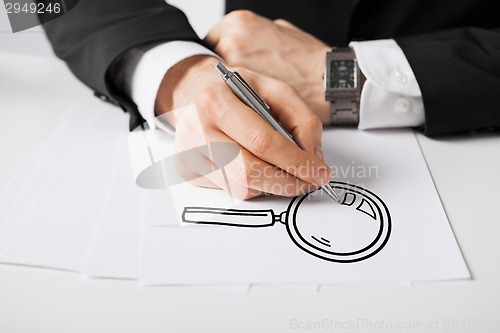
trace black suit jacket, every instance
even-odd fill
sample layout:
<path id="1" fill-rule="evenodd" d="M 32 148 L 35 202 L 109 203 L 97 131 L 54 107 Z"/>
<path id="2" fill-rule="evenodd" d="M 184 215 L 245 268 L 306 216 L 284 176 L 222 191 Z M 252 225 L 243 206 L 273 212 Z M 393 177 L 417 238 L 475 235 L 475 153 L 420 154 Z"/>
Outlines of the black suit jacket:
<path id="1" fill-rule="evenodd" d="M 426 118 L 425 133 L 430 136 L 500 127 L 500 21 L 497 10 L 497 0 L 442 0 L 436 1 L 406 0 L 226 0 L 226 10 L 249 9 L 272 19 L 283 17 L 332 46 L 346 45 L 350 40 L 366 40 L 394 38 L 405 54 L 415 74 L 422 92 Z M 185 40 L 203 43 L 193 30 L 182 12 L 161 0 L 80 0 L 73 10 L 59 18 L 43 25 L 56 54 L 65 61 L 74 74 L 103 98 L 118 104 L 131 115 L 131 128 L 138 126 L 142 120 L 133 102 L 112 85 L 107 77 L 111 65 L 127 50 L 142 44 L 160 41 Z"/>

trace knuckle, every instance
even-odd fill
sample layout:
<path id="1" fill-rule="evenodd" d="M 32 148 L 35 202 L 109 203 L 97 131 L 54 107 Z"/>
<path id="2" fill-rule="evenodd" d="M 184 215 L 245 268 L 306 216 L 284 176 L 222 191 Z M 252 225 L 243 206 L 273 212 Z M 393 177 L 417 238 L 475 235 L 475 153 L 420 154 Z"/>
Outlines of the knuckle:
<path id="1" fill-rule="evenodd" d="M 196 93 L 195 97 L 195 101 L 197 105 L 205 105 L 213 103 L 214 99 L 218 97 L 218 92 L 217 90 L 214 86 L 210 86 L 203 89 Z"/>
<path id="2" fill-rule="evenodd" d="M 290 85 L 289 84 L 279 80 L 273 80 L 271 84 L 271 89 L 275 92 L 283 94 L 296 94 L 296 90 Z"/>
<path id="3" fill-rule="evenodd" d="M 259 156 L 267 155 L 267 154 L 271 153 L 272 144 L 272 140 L 270 136 L 269 136 L 264 133 L 257 133 L 252 139 L 250 143 L 250 150 L 254 155 Z"/>
<path id="4" fill-rule="evenodd" d="M 277 24 L 285 25 L 290 23 L 287 20 L 280 18 L 276 19 L 273 21 Z"/>
<path id="5" fill-rule="evenodd" d="M 243 38 L 238 35 L 233 34 L 233 35 L 224 36 L 220 40 L 216 46 L 215 50 L 220 54 L 226 59 L 240 53 L 245 49 L 246 45 L 245 37 Z"/>
<path id="6" fill-rule="evenodd" d="M 231 54 L 234 53 L 238 54 L 245 50 L 246 46 L 247 48 L 246 42 L 246 38 L 243 38 L 237 35 L 233 35 L 229 40 L 229 44 L 231 48 L 232 52 Z"/>
<path id="7" fill-rule="evenodd" d="M 293 137 L 305 142 L 311 142 L 311 140 L 315 142 L 319 139 L 320 141 L 323 126 L 321 120 L 316 115 L 312 115 L 301 120 L 300 125 L 293 128 L 292 133 L 291 131 Z"/>
<path id="8" fill-rule="evenodd" d="M 281 89 L 287 93 L 287 94 L 291 94 L 298 95 L 298 92 L 295 87 L 294 87 L 287 83 L 283 83 L 283 85 Z"/>
<path id="9" fill-rule="evenodd" d="M 236 182 L 232 182 L 231 187 L 231 191 L 232 195 L 238 198 L 243 200 L 247 200 L 254 197 L 255 195 L 256 190 L 252 190 L 248 185 L 250 180 L 252 176 L 243 171 L 239 176 L 239 178 Z"/>
<path id="10" fill-rule="evenodd" d="M 234 187 L 232 190 L 233 197 L 234 196 L 239 199 L 243 200 L 247 200 L 252 198 L 251 194 L 249 189 L 243 186 L 239 185 L 237 185 L 235 189 Z"/>
<path id="11" fill-rule="evenodd" d="M 230 45 L 227 41 L 227 38 L 222 38 L 224 39 L 220 39 L 217 44 L 214 48 L 217 54 L 221 55 L 224 59 L 226 59 L 230 53 L 231 47 L 230 49 Z"/>
<path id="12" fill-rule="evenodd" d="M 241 168 L 236 176 L 236 182 L 240 188 L 241 187 L 242 187 L 246 189 L 250 187 L 249 185 L 256 179 L 256 175 L 254 169 L 255 168 L 249 167 L 251 168 L 244 167 L 246 168 Z"/>
<path id="13" fill-rule="evenodd" d="M 216 119 L 212 117 L 217 117 L 221 112 L 214 112 L 218 109 L 217 106 L 220 94 L 219 89 L 217 85 L 213 85 L 205 88 L 196 93 L 194 97 L 194 101 L 197 109 L 199 112 L 200 110 L 202 115 L 209 115 L 211 119 Z"/>
<path id="14" fill-rule="evenodd" d="M 235 10 L 237 11 L 233 11 L 226 15 L 227 18 L 234 21 L 234 23 L 248 23 L 254 21 L 256 17 L 256 14 L 249 10 Z"/>
<path id="15" fill-rule="evenodd" d="M 314 115 L 312 115 L 308 117 L 303 121 L 303 126 L 306 128 L 309 133 L 313 132 L 314 133 L 320 132 L 321 131 L 323 126 L 321 121 L 320 118 Z"/>

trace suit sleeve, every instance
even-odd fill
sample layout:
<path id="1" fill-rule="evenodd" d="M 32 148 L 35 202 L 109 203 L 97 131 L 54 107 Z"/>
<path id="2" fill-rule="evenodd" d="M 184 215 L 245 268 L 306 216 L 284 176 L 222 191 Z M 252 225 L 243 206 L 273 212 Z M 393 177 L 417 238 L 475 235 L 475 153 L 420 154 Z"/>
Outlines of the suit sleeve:
<path id="1" fill-rule="evenodd" d="M 413 37 L 395 39 L 407 57 L 415 75 L 422 93 L 425 112 L 425 135 L 434 136 L 451 133 L 476 131 L 492 129 L 500 130 L 500 29 L 459 28 L 451 30 Z"/>
<path id="2" fill-rule="evenodd" d="M 107 77 L 110 66 L 116 60 L 126 51 L 136 46 L 154 42 L 180 40 L 191 41 L 202 43 L 190 25 L 184 13 L 161 0 L 80 0 L 74 8 L 58 18 L 43 25 L 44 29 L 56 55 L 66 62 L 72 72 L 84 83 L 94 90 L 97 96 L 120 106 L 131 115 L 131 130 L 144 122 L 134 103 L 110 84 Z"/>

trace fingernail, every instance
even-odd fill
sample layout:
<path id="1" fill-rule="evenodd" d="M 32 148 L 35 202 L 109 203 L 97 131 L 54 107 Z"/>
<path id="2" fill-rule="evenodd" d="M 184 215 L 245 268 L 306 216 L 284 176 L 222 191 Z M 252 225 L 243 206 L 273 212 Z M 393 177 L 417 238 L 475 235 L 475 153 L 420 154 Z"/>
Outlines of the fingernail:
<path id="1" fill-rule="evenodd" d="M 320 145 L 319 145 L 314 148 L 314 154 L 319 158 L 322 160 L 324 160 L 324 156 L 322 148 Z"/>
<path id="2" fill-rule="evenodd" d="M 315 177 L 314 178 L 316 184 L 321 186 L 329 182 L 331 177 L 330 172 L 331 174 L 330 170 L 326 170 L 328 169 L 322 167 L 322 168 L 319 169 Z"/>

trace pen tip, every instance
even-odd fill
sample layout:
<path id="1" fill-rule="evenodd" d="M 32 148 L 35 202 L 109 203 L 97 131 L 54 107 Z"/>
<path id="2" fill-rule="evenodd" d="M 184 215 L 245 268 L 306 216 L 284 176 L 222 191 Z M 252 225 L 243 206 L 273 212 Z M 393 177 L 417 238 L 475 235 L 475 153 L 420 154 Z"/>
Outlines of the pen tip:
<path id="1" fill-rule="evenodd" d="M 321 187 L 327 194 L 327 195 L 335 201 L 338 202 L 340 202 L 340 198 L 333 188 L 328 184 L 326 184 Z"/>

